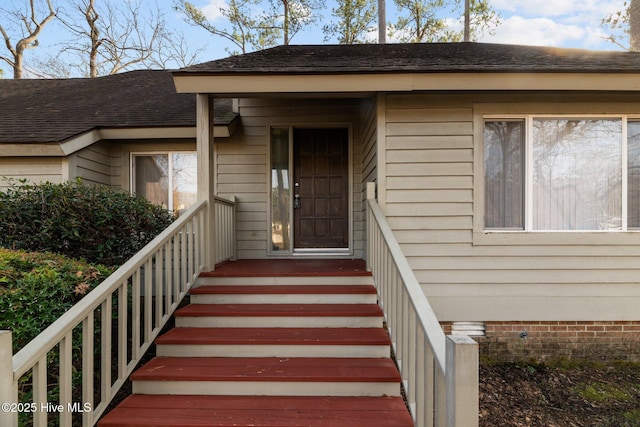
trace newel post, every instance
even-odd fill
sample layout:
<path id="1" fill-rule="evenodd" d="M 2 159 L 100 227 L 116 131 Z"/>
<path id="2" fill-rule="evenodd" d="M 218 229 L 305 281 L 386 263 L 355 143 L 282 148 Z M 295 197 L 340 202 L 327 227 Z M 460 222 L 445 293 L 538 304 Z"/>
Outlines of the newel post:
<path id="1" fill-rule="evenodd" d="M 446 343 L 446 373 L 445 377 L 446 387 L 446 426 L 451 427 L 477 427 L 479 422 L 478 418 L 479 410 L 479 355 L 478 344 L 472 339 L 467 336 L 447 336 Z"/>
<path id="2" fill-rule="evenodd" d="M 0 426 L 17 426 L 17 411 L 12 410 L 12 408 L 6 404 L 17 403 L 17 387 L 14 387 L 12 357 L 13 359 L 12 342 L 12 332 L 3 330 L 0 333 L 0 404 L 2 407 L 0 410 Z"/>

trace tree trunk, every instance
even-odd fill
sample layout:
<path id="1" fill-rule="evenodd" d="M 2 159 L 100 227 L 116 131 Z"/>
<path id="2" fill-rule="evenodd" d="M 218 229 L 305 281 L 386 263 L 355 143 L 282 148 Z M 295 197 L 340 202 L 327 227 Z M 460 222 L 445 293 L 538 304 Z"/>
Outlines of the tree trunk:
<path id="1" fill-rule="evenodd" d="M 640 51 L 640 0 L 631 0 L 628 11 L 629 15 L 629 23 L 630 45 L 630 50 L 635 51 Z"/>
<path id="2" fill-rule="evenodd" d="M 386 44 L 386 0 L 378 0 L 378 29 L 379 37 L 378 44 Z"/>
<path id="3" fill-rule="evenodd" d="M 465 0 L 464 15 L 464 33 L 463 38 L 464 42 L 469 42 L 470 40 L 470 0 Z"/>
<path id="4" fill-rule="evenodd" d="M 14 79 L 22 79 L 23 77 L 23 63 L 24 49 L 17 49 L 16 54 L 14 58 L 14 64 L 13 68 L 14 72 Z"/>

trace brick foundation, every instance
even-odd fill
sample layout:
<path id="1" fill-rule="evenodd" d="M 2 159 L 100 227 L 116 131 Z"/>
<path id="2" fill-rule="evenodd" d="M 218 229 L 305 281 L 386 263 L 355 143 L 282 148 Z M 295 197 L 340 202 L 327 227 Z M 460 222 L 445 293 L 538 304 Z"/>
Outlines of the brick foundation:
<path id="1" fill-rule="evenodd" d="M 601 362 L 621 361 L 640 362 L 640 321 L 582 321 L 572 322 L 548 321 L 542 322 L 533 321 L 529 322 L 486 322 L 486 337 L 472 337 L 479 343 L 480 359 L 505 362 L 544 362 L 570 360 Z M 443 323 L 443 328 L 447 334 L 451 334 L 451 324 Z"/>

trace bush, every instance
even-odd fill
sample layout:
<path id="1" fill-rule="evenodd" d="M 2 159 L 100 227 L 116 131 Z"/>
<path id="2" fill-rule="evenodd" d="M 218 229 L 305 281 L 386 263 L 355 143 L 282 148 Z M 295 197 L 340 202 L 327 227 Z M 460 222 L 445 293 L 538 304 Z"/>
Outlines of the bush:
<path id="1" fill-rule="evenodd" d="M 111 187 L 82 185 L 79 180 L 62 184 L 45 183 L 32 185 L 22 181 L 11 181 L 11 187 L 5 192 L 0 194 L 0 247 L 30 251 L 59 253 L 77 259 L 81 258 L 91 262 L 110 266 L 121 265 L 170 224 L 173 220 L 173 215 L 161 207 L 150 203 L 145 199 Z"/>
<path id="2" fill-rule="evenodd" d="M 110 274 L 112 270 L 99 265 L 92 265 L 55 254 L 12 251 L 0 248 L 0 326 L 0 330 L 12 330 L 13 353 L 17 352 L 69 309 Z M 59 397 L 59 356 L 58 349 L 54 347 L 47 355 L 47 402 L 57 402 Z M 78 392 L 82 378 L 80 329 L 76 328 L 73 333 L 72 346 L 74 371 L 72 381 L 74 389 L 74 401 L 81 401 Z M 18 378 L 18 402 L 28 403 L 33 401 L 32 371 Z M 29 411 L 19 413 L 19 425 L 32 425 L 32 415 Z M 101 332 L 96 327 L 96 333 Z"/>
<path id="3" fill-rule="evenodd" d="M 13 351 L 16 352 L 69 309 L 86 294 L 101 282 L 111 273 L 111 269 L 98 265 L 92 265 L 55 254 L 33 253 L 0 249 L 0 313 L 0 330 L 13 330 Z"/>

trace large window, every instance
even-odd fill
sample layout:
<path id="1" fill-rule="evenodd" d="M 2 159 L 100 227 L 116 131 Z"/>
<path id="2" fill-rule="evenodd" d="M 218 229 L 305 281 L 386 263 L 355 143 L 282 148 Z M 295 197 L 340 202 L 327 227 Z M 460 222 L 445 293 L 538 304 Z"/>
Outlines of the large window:
<path id="1" fill-rule="evenodd" d="M 588 118 L 529 117 L 485 120 L 484 133 L 484 167 L 485 197 L 484 224 L 486 229 L 512 229 L 534 231 L 600 231 L 637 229 L 640 225 L 640 121 L 631 121 L 624 117 Z"/>
<path id="2" fill-rule="evenodd" d="M 196 153 L 188 152 L 184 153 L 170 152 L 172 153 L 132 154 L 132 191 L 137 194 L 178 214 L 191 206 L 197 201 Z"/>

